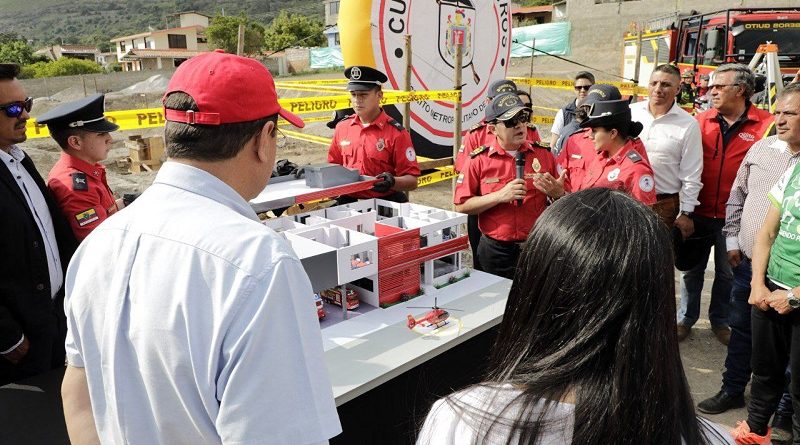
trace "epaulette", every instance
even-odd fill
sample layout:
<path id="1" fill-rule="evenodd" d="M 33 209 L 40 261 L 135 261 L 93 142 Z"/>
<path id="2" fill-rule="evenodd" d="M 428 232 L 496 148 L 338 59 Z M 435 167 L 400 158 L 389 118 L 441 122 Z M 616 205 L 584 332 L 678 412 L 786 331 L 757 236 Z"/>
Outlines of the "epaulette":
<path id="1" fill-rule="evenodd" d="M 642 161 L 642 157 L 635 150 L 631 150 L 627 153 L 626 157 L 627 157 L 634 162 L 640 162 Z"/>
<path id="2" fill-rule="evenodd" d="M 75 191 L 86 191 L 89 189 L 86 174 L 82 172 L 75 172 L 71 174 L 72 178 L 72 189 Z"/>
<path id="3" fill-rule="evenodd" d="M 483 145 L 473 150 L 470 154 L 470 158 L 473 158 L 486 151 L 488 148 L 487 146 Z"/>
<path id="4" fill-rule="evenodd" d="M 389 118 L 387 122 L 391 125 L 398 129 L 398 130 L 402 131 L 405 129 L 404 128 L 402 124 L 396 120 L 392 118 Z"/>
<path id="5" fill-rule="evenodd" d="M 551 149 L 550 144 L 545 142 L 539 141 L 530 142 L 532 143 L 530 144 L 535 148 L 541 148 L 549 150 Z"/>
<path id="6" fill-rule="evenodd" d="M 470 133 L 478 130 L 482 128 L 486 125 L 484 122 L 479 122 L 479 123 L 474 125 L 468 130 Z"/>

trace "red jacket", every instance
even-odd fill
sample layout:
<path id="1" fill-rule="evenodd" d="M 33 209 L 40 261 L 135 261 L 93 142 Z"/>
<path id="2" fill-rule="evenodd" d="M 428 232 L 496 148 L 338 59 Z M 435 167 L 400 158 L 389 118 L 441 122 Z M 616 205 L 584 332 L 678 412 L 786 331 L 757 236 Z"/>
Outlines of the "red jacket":
<path id="1" fill-rule="evenodd" d="M 696 116 L 700 126 L 703 148 L 703 169 L 701 179 L 703 186 L 698 196 L 699 204 L 693 211 L 698 215 L 711 218 L 725 218 L 726 212 L 726 205 L 737 172 L 742 161 L 752 145 L 757 141 L 767 136 L 772 127 L 774 120 L 769 112 L 750 105 L 747 114 L 747 119 L 737 128 L 727 144 L 724 144 L 718 120 L 718 111 L 712 108 Z"/>

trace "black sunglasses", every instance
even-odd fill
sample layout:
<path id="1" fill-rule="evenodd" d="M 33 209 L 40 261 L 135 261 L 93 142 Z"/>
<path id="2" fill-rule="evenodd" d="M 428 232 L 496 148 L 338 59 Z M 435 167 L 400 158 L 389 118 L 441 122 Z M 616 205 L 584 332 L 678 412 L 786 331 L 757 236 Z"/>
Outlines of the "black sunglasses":
<path id="1" fill-rule="evenodd" d="M 577 85 L 573 88 L 577 91 L 581 90 L 588 91 L 591 87 L 593 85 L 585 85 L 579 86 Z"/>
<path id="2" fill-rule="evenodd" d="M 18 118 L 23 112 L 23 110 L 30 113 L 32 106 L 33 100 L 30 96 L 23 101 L 14 102 L 0 106 L 0 110 L 4 110 L 7 117 L 12 118 Z"/>
<path id="3" fill-rule="evenodd" d="M 511 118 L 506 120 L 500 121 L 505 127 L 509 128 L 514 127 L 520 123 L 524 123 L 527 124 L 530 120 L 530 113 L 526 112 L 521 112 Z"/>

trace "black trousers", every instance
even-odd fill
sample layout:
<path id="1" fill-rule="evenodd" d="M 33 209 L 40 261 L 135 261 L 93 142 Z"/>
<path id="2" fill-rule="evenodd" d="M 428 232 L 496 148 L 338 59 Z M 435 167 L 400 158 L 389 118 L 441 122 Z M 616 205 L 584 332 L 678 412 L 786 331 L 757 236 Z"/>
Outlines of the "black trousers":
<path id="1" fill-rule="evenodd" d="M 471 247 L 472 253 L 473 269 L 480 271 L 484 271 L 479 261 L 478 248 L 482 234 L 478 226 L 478 215 L 468 215 L 467 224 L 469 243 Z"/>
<path id="2" fill-rule="evenodd" d="M 510 279 L 513 279 L 521 249 L 522 242 L 504 242 L 482 235 L 478 248 L 478 253 L 483 271 Z"/>
<path id="3" fill-rule="evenodd" d="M 792 376 L 800 376 L 800 351 L 796 350 L 800 343 L 800 311 L 796 310 L 784 315 L 779 314 L 773 309 L 762 311 L 754 306 L 751 312 L 752 346 L 751 365 L 753 374 L 751 382 L 751 397 L 748 407 L 748 415 L 747 422 L 751 430 L 762 435 L 766 433 L 769 420 L 776 409 L 786 386 L 786 368 L 789 363 Z M 793 377 L 789 386 L 794 410 L 793 425 L 794 444 L 800 444 L 800 381 Z M 768 287 L 773 291 L 777 288 L 767 280 Z"/>

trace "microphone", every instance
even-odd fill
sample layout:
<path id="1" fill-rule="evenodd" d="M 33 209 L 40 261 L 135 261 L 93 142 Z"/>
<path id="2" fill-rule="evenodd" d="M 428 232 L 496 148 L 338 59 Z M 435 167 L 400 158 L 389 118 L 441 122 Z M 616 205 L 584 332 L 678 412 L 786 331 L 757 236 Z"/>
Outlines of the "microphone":
<path id="1" fill-rule="evenodd" d="M 517 179 L 524 179 L 525 152 L 518 150 L 515 156 L 516 176 Z M 523 199 L 517 199 L 517 206 L 522 206 Z"/>

